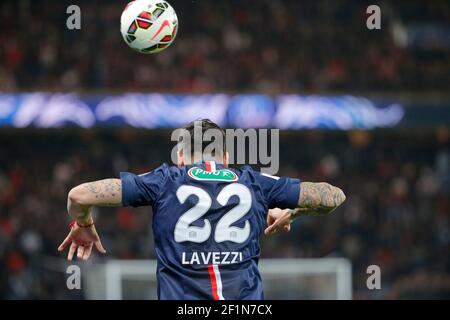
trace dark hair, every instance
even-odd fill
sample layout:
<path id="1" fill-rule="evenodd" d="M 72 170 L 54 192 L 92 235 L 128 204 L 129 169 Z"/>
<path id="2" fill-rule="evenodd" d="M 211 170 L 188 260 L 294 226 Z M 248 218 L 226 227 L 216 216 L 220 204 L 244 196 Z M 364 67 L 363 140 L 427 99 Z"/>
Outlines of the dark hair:
<path id="1" fill-rule="evenodd" d="M 206 141 L 202 139 L 206 131 L 213 129 L 220 131 L 222 139 L 223 150 L 221 155 L 212 154 L 212 156 L 217 157 L 223 157 L 226 152 L 226 143 L 225 130 L 215 123 L 209 119 L 199 119 L 191 122 L 181 129 L 186 130 L 190 135 L 190 142 L 191 146 L 194 146 L 195 138 L 194 131 L 196 127 L 201 127 L 202 141 L 202 153 L 205 149 L 212 141 Z M 186 143 L 188 142 L 184 140 L 181 134 L 178 139 L 179 144 L 179 148 L 184 148 L 183 142 Z M 191 148 L 191 154 L 194 155 L 194 148 Z M 214 136 L 213 140 L 216 138 Z"/>

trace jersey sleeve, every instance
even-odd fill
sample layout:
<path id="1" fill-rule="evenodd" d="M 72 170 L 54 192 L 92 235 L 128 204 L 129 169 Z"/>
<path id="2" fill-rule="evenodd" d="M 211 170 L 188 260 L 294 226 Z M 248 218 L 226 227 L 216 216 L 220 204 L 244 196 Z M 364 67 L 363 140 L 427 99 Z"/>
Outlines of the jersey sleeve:
<path id="1" fill-rule="evenodd" d="M 129 206 L 136 207 L 149 205 L 153 206 L 156 201 L 157 200 L 168 174 L 167 166 L 163 165 L 150 172 L 139 175 L 127 172 L 121 172 L 120 176 L 122 183 L 122 202 L 124 206 Z"/>
<path id="2" fill-rule="evenodd" d="M 277 207 L 283 209 L 292 208 L 296 208 L 298 205 L 300 190 L 300 180 L 292 178 L 272 176 L 264 173 L 255 172 L 256 179 L 261 187 L 268 206 L 270 208 L 275 208 Z"/>

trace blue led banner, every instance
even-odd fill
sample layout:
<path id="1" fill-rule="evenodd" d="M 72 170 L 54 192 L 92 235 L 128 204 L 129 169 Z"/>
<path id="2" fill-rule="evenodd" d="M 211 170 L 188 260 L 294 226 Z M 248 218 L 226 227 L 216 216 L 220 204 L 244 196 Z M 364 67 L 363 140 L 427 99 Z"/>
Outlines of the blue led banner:
<path id="1" fill-rule="evenodd" d="M 21 128 L 28 127 L 48 128 L 68 126 L 76 126 L 84 128 L 91 128 L 97 126 L 127 126 L 139 128 L 173 128 L 181 126 L 190 121 L 200 118 L 209 118 L 222 126 L 243 128 L 258 127 L 289 129 L 312 129 L 316 128 L 346 130 L 351 129 L 365 129 L 394 127 L 400 124 L 405 115 L 405 108 L 398 103 L 373 101 L 366 98 L 353 96 L 336 96 L 332 97 L 288 95 L 279 96 L 210 94 L 200 95 L 140 94 L 111 95 L 107 96 L 52 93 L 24 93 L 22 94 L 0 94 L 0 126 Z"/>

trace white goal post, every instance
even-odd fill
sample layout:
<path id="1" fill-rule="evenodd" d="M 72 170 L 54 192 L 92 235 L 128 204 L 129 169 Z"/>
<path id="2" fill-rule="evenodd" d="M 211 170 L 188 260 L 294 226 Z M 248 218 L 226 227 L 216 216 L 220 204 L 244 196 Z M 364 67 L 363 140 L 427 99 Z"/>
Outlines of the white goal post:
<path id="1" fill-rule="evenodd" d="M 263 281 L 266 299 L 330 299 L 347 300 L 352 299 L 352 270 L 350 260 L 343 258 L 322 258 L 318 259 L 260 259 L 259 266 Z M 106 299 L 110 300 L 133 299 L 156 299 L 156 260 L 111 260 L 103 264 L 96 264 L 83 268 L 83 285 L 87 299 Z"/>

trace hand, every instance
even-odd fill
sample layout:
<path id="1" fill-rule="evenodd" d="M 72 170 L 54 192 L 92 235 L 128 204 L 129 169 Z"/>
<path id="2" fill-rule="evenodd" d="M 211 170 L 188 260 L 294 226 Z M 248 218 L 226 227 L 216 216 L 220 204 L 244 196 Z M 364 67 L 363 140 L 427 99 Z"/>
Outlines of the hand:
<path id="1" fill-rule="evenodd" d="M 95 228 L 94 223 L 87 227 L 81 227 L 76 223 L 71 223 L 71 229 L 68 235 L 58 248 L 58 251 L 61 252 L 71 243 L 67 258 L 70 261 L 72 261 L 75 251 L 77 251 L 77 257 L 83 260 L 87 260 L 90 256 L 94 245 L 99 252 L 105 254 L 106 252 L 102 245 L 99 237 Z"/>
<path id="2" fill-rule="evenodd" d="M 290 232 L 290 225 L 292 221 L 292 216 L 291 211 L 293 210 L 287 209 L 284 210 L 277 208 L 273 209 L 270 209 L 267 216 L 267 223 L 268 227 L 264 230 L 265 235 L 273 234 L 277 232 L 282 229 L 286 232 Z"/>

